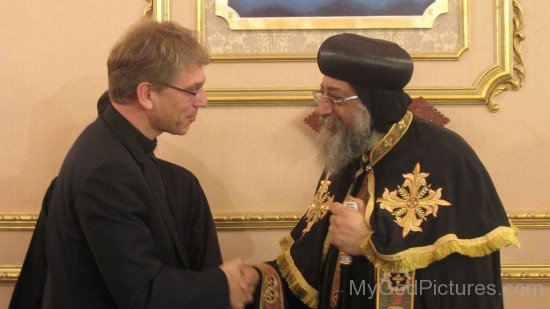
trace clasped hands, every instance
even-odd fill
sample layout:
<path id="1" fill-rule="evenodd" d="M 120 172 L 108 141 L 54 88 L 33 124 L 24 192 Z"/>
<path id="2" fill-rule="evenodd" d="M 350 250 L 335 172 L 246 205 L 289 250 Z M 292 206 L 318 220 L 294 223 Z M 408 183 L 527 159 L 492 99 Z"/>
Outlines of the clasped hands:
<path id="1" fill-rule="evenodd" d="M 342 251 L 353 256 L 364 255 L 360 245 L 361 240 L 366 236 L 368 232 L 364 217 L 365 209 L 365 204 L 363 200 L 349 196 L 346 199 L 357 203 L 359 207 L 359 211 L 348 208 L 341 203 L 335 202 L 329 208 L 332 214 L 329 220 L 330 224 L 328 232 L 332 244 Z"/>
<path id="2" fill-rule="evenodd" d="M 230 304 L 231 308 L 244 308 L 244 306 L 253 301 L 253 297 L 256 286 L 259 280 L 259 273 L 251 266 L 243 263 L 243 261 L 239 258 L 235 258 L 223 263 L 220 267 L 225 274 L 228 280 Z"/>
<path id="3" fill-rule="evenodd" d="M 349 196 L 345 199 L 355 201 L 359 207 L 359 211 L 348 208 L 341 203 L 335 202 L 329 207 L 332 214 L 330 218 L 329 235 L 332 244 L 349 255 L 364 255 L 359 243 L 368 233 L 367 227 L 364 220 L 365 206 L 364 202 L 360 199 Z M 231 308 L 242 308 L 247 304 L 253 301 L 253 297 L 256 286 L 259 280 L 259 275 L 255 269 L 251 266 L 243 263 L 239 257 L 223 263 L 220 267 L 227 277 L 229 287 L 230 301 Z"/>

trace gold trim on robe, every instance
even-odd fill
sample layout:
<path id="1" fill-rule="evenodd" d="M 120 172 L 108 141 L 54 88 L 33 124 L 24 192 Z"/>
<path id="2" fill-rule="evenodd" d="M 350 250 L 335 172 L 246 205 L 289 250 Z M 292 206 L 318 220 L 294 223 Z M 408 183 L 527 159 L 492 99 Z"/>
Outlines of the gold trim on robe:
<path id="1" fill-rule="evenodd" d="M 500 226 L 483 236 L 471 239 L 460 239 L 454 234 L 448 234 L 439 238 L 432 245 L 410 248 L 395 254 L 385 255 L 378 252 L 371 238 L 372 232 L 361 241 L 361 247 L 365 255 L 374 264 L 376 268 L 386 271 L 397 272 L 406 272 L 427 267 L 429 265 L 444 258 L 453 253 L 458 253 L 472 257 L 480 257 L 485 256 L 510 245 L 519 245 L 517 238 L 518 230 L 511 222 L 510 227 L 506 226 Z"/>
<path id="2" fill-rule="evenodd" d="M 271 265 L 264 263 L 256 264 L 256 268 L 260 271 L 262 275 L 261 294 L 259 304 L 260 309 L 279 309 L 284 308 L 284 292 L 282 283 L 280 278 L 277 272 Z"/>

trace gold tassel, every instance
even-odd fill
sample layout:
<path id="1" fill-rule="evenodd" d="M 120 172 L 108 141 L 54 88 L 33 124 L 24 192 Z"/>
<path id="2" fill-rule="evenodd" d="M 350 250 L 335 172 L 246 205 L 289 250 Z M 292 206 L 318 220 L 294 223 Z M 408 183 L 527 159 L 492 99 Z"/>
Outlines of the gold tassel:
<path id="1" fill-rule="evenodd" d="M 279 241 L 279 244 L 282 252 L 286 251 L 287 250 L 293 245 L 294 241 L 291 235 L 292 234 L 288 234 Z"/>
<path id="2" fill-rule="evenodd" d="M 459 239 L 453 234 L 449 234 L 440 238 L 432 245 L 408 249 L 391 255 L 384 255 L 379 253 L 372 242 L 370 235 L 361 241 L 361 247 L 365 255 L 377 268 L 384 271 L 397 272 L 407 272 L 427 267 L 432 263 L 443 259 L 453 253 L 457 253 L 471 257 L 481 257 L 492 253 L 505 247 L 512 245 L 519 246 L 517 238 L 518 231 L 516 227 L 510 223 L 510 227 L 504 226 L 498 227 L 484 236 L 473 239 Z"/>
<path id="3" fill-rule="evenodd" d="M 290 250 L 280 253 L 277 259 L 277 263 L 280 271 L 289 286 L 290 290 L 305 304 L 311 308 L 317 308 L 318 304 L 318 291 L 309 285 L 305 280 L 302 275 L 294 264 L 294 262 L 290 254 Z"/>

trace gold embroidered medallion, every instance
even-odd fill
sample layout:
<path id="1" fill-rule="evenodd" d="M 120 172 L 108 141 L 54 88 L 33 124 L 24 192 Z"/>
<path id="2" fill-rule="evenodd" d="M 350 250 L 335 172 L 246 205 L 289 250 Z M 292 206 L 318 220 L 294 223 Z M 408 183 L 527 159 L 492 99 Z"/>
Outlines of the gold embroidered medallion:
<path id="1" fill-rule="evenodd" d="M 266 263 L 261 263 L 256 265 L 256 267 L 261 273 L 262 282 L 261 287 L 261 298 L 259 301 L 259 307 L 262 309 L 279 309 L 284 308 L 284 295 L 283 288 L 281 284 L 281 280 L 278 274 L 274 268 L 270 265 Z"/>
<path id="2" fill-rule="evenodd" d="M 309 207 L 305 215 L 305 218 L 307 225 L 302 232 L 302 236 L 309 231 L 314 224 L 325 216 L 330 206 L 333 202 L 334 196 L 329 196 L 328 188 L 331 183 L 329 179 L 329 175 L 328 173 L 324 180 L 322 180 L 318 190 L 314 197 L 313 203 Z"/>
<path id="3" fill-rule="evenodd" d="M 397 309 L 414 308 L 414 296 L 415 290 L 414 281 L 415 273 L 414 271 L 405 273 L 394 273 L 376 269 L 377 281 L 377 309 Z"/>
<path id="4" fill-rule="evenodd" d="M 395 219 L 396 223 L 403 228 L 402 236 L 405 237 L 411 231 L 421 232 L 422 228 L 420 226 L 423 221 L 427 221 L 427 217 L 431 214 L 435 217 L 437 217 L 438 206 L 448 206 L 452 205 L 448 201 L 441 199 L 442 193 L 442 187 L 434 191 L 428 183 L 426 179 L 430 174 L 420 172 L 420 163 L 417 163 L 412 173 L 403 174 L 405 180 L 402 186 L 398 186 L 396 190 L 390 192 L 386 187 L 382 197 L 377 199 L 377 203 L 380 203 L 380 208 L 389 211 Z"/>

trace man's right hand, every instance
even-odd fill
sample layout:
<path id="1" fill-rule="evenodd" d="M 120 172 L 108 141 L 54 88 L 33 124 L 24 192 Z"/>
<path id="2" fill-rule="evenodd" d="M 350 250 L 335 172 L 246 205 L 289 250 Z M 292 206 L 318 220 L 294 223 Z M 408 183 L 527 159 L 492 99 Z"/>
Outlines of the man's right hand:
<path id="1" fill-rule="evenodd" d="M 243 263 L 240 258 L 236 258 L 223 263 L 220 267 L 227 277 L 229 288 L 230 304 L 231 308 L 242 308 L 253 300 L 253 292 L 246 281 L 241 271 L 241 267 L 243 267 Z"/>
<path id="2" fill-rule="evenodd" d="M 355 256 L 364 255 L 363 251 L 360 245 L 361 241 L 368 233 L 368 229 L 364 219 L 365 207 L 365 203 L 360 199 L 349 196 L 345 199 L 358 203 L 359 211 L 356 211 L 347 207 L 340 203 L 334 202 L 329 208 L 332 214 L 330 218 L 329 234 L 332 244 L 349 255 Z"/>

